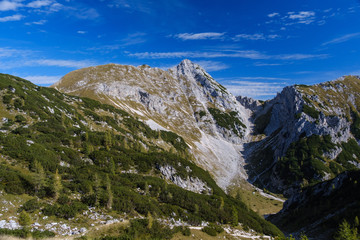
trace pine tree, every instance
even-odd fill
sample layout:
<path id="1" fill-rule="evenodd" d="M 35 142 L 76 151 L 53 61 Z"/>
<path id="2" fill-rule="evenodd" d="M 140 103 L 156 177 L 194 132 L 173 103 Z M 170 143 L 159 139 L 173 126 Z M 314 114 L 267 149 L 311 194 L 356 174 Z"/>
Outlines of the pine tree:
<path id="1" fill-rule="evenodd" d="M 100 181 L 99 177 L 97 173 L 96 172 L 94 178 L 94 183 L 95 199 L 95 205 L 96 207 L 99 206 L 100 194 Z"/>
<path id="2" fill-rule="evenodd" d="M 300 240 L 308 240 L 308 237 L 306 235 L 302 234 L 301 233 Z"/>
<path id="3" fill-rule="evenodd" d="M 345 220 L 340 224 L 337 234 L 336 232 L 335 240 L 356 240 L 358 239 L 357 234 L 357 229 L 355 228 L 351 228 L 350 224 Z"/>
<path id="4" fill-rule="evenodd" d="M 113 200 L 113 196 L 111 188 L 111 182 L 108 175 L 106 175 L 106 189 L 108 197 L 107 206 L 106 206 L 108 210 L 112 209 Z"/>
<path id="5" fill-rule="evenodd" d="M 19 218 L 19 223 L 25 230 L 32 222 L 30 215 L 24 210 L 20 213 Z"/>
<path id="6" fill-rule="evenodd" d="M 233 226 L 237 226 L 238 224 L 238 212 L 234 206 L 233 205 L 232 212 L 232 219 L 231 223 Z"/>
<path id="7" fill-rule="evenodd" d="M 194 213 L 197 214 L 199 213 L 199 207 L 196 203 L 194 206 L 195 210 L 194 208 Z"/>
<path id="8" fill-rule="evenodd" d="M 43 186 L 44 188 L 46 176 L 44 169 L 39 161 L 35 160 L 34 164 L 35 176 L 34 182 L 35 184 L 35 190 L 36 194 Z"/>
<path id="9" fill-rule="evenodd" d="M 105 132 L 104 142 L 104 146 L 105 146 L 107 150 L 111 150 L 110 149 L 112 145 L 112 140 L 110 132 Z"/>
<path id="10" fill-rule="evenodd" d="M 145 195 L 149 195 L 149 186 L 147 182 L 145 182 L 144 190 L 145 194 Z"/>
<path id="11" fill-rule="evenodd" d="M 357 217 L 356 215 L 354 222 L 354 226 L 357 228 L 360 226 L 359 221 L 358 215 Z"/>
<path id="12" fill-rule="evenodd" d="M 115 175 L 115 164 L 113 159 L 111 158 L 109 162 L 109 171 L 111 175 Z"/>
<path id="13" fill-rule="evenodd" d="M 148 223 L 147 228 L 150 229 L 152 228 L 153 222 L 153 218 L 150 212 L 148 212 L 147 215 Z"/>
<path id="14" fill-rule="evenodd" d="M 224 201 L 223 197 L 220 197 L 220 203 L 219 210 L 223 210 L 224 206 Z"/>
<path id="15" fill-rule="evenodd" d="M 60 174 L 58 172 L 58 170 L 57 168 L 54 176 L 53 186 L 54 192 L 54 199 L 56 202 L 59 197 L 62 189 L 61 177 Z"/>

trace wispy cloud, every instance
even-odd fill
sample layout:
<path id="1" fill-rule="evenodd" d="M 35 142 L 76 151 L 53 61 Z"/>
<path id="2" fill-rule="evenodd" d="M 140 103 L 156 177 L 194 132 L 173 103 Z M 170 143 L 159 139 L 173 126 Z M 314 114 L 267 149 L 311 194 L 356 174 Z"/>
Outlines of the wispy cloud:
<path id="1" fill-rule="evenodd" d="M 33 1 L 27 4 L 26 6 L 30 8 L 39 8 L 51 5 L 54 2 L 50 0 L 35 0 L 37 1 Z"/>
<path id="2" fill-rule="evenodd" d="M 46 21 L 48 20 L 38 20 L 40 21 L 28 22 L 24 24 L 26 25 L 43 25 L 48 22 Z"/>
<path id="3" fill-rule="evenodd" d="M 0 1 L 0 11 L 14 11 L 18 9 L 20 7 L 24 5 L 17 1 L 13 1 L 3 0 L 5 1 Z"/>
<path id="4" fill-rule="evenodd" d="M 121 44 L 119 45 L 123 47 L 128 46 L 135 45 L 143 43 L 147 41 L 146 37 L 145 39 L 146 33 L 140 32 L 136 32 L 138 33 L 133 33 L 128 35 L 127 37 L 120 40 Z"/>
<path id="5" fill-rule="evenodd" d="M 209 32 L 204 32 L 202 33 L 183 33 L 174 35 L 174 37 L 183 40 L 198 40 L 213 39 L 221 39 L 223 38 L 225 33 Z"/>
<path id="6" fill-rule="evenodd" d="M 273 97 L 284 88 L 288 84 L 285 82 L 281 82 L 288 79 L 281 78 L 265 77 L 239 77 L 237 78 L 232 78 L 228 79 L 226 78 L 222 79 L 218 79 L 230 92 L 236 96 L 246 96 L 258 99 L 264 100 L 269 99 Z M 275 82 L 267 82 L 269 81 L 277 81 Z"/>
<path id="7" fill-rule="evenodd" d="M 146 33 L 138 32 L 137 33 L 133 33 L 122 39 L 118 40 L 118 42 L 117 44 L 105 45 L 89 48 L 88 50 L 99 51 L 106 53 L 108 53 L 115 50 L 118 50 L 125 47 L 133 45 L 141 44 L 147 41 L 146 37 Z"/>
<path id="8" fill-rule="evenodd" d="M 28 76 L 22 77 L 25 79 L 30 81 L 35 84 L 40 85 L 44 85 L 46 86 L 51 85 L 58 81 L 62 76 L 49 76 L 41 75 L 39 76 Z"/>
<path id="9" fill-rule="evenodd" d="M 71 11 L 74 16 L 80 19 L 87 20 L 92 20 L 96 19 L 101 16 L 100 15 L 96 9 L 92 8 L 84 8 L 80 9 L 72 9 L 72 11 Z M 69 9 L 68 7 L 67 9 Z"/>
<path id="10" fill-rule="evenodd" d="M 323 46 L 332 44 L 336 44 L 346 42 L 353 39 L 358 38 L 360 37 L 360 32 L 356 32 L 358 33 L 347 34 L 343 36 L 336 38 L 322 44 Z"/>
<path id="11" fill-rule="evenodd" d="M 257 33 L 255 34 L 240 34 L 236 35 L 233 39 L 235 41 L 239 41 L 244 39 L 245 40 L 271 40 L 275 39 L 280 38 L 280 36 L 276 34 L 265 35 L 262 33 Z"/>
<path id="12" fill-rule="evenodd" d="M 227 69 L 230 67 L 226 64 L 221 62 L 215 61 L 196 61 L 194 62 L 198 64 L 207 71 L 210 72 L 218 71 L 226 69 Z"/>
<path id="13" fill-rule="evenodd" d="M 88 31 L 84 31 L 80 30 L 76 32 L 79 34 L 86 34 L 87 32 Z"/>
<path id="14" fill-rule="evenodd" d="M 285 14 L 276 13 L 272 13 L 267 15 L 271 20 L 270 20 L 265 23 L 269 24 L 274 23 L 279 23 L 286 26 L 289 26 L 297 24 L 303 24 L 308 25 L 312 23 L 317 23 L 321 25 L 325 24 L 324 15 L 322 20 L 317 21 L 318 19 L 315 11 L 300 11 L 296 12 L 288 12 Z M 322 12 L 322 14 L 328 14 L 323 12 Z"/>
<path id="15" fill-rule="evenodd" d="M 76 60 L 71 60 L 51 59 L 41 59 L 39 60 L 30 60 L 24 63 L 24 65 L 31 66 L 51 66 L 58 67 L 77 68 L 82 68 L 92 66 L 97 64 L 91 61 L 85 60 L 80 61 Z"/>
<path id="16" fill-rule="evenodd" d="M 266 15 L 271 18 L 277 16 L 281 15 L 280 14 L 276 12 L 273 12 L 273 13 Z"/>
<path id="17" fill-rule="evenodd" d="M 284 64 L 276 63 L 266 63 L 258 62 L 253 64 L 256 66 L 280 66 Z"/>
<path id="18" fill-rule="evenodd" d="M 14 15 L 3 17 L 0 18 L 0 22 L 5 22 L 14 21 L 18 21 L 24 18 L 24 16 L 20 14 L 16 14 Z"/>
<path id="19" fill-rule="evenodd" d="M 33 53 L 33 51 L 26 50 L 22 50 L 10 48 L 4 47 L 0 47 L 0 58 L 16 57 L 21 56 L 26 56 Z"/>
<path id="20" fill-rule="evenodd" d="M 256 51 L 252 50 L 241 50 L 239 51 L 233 51 L 211 52 L 195 52 L 191 51 L 177 52 L 150 52 L 130 53 L 127 54 L 132 57 L 136 57 L 142 59 L 156 59 L 177 58 L 242 58 L 258 60 L 266 59 L 287 60 L 297 60 L 314 59 L 325 58 L 329 56 L 325 54 L 290 54 L 270 55 Z"/>

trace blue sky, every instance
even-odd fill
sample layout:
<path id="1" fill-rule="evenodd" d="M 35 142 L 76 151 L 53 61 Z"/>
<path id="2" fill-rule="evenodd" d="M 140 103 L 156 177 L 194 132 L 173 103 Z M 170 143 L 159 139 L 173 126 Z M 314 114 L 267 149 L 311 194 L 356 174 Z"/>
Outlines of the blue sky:
<path id="1" fill-rule="evenodd" d="M 218 81 L 236 95 L 250 96 L 259 99 L 270 99 L 286 85 L 299 84 L 312 84 L 335 79 L 344 75 L 360 75 L 360 0 L 271 0 L 206 0 L 83 0 L 0 0 L 0 72 L 16 75 L 30 80 L 39 85 L 50 85 L 69 72 L 79 68 L 110 63 L 138 65 L 145 64 L 166 69 L 175 65 L 186 58 L 200 64 Z"/>

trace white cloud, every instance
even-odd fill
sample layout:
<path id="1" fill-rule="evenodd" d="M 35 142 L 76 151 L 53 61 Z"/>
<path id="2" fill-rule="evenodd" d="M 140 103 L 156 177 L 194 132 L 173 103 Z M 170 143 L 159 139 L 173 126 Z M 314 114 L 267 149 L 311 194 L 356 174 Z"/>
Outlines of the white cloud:
<path id="1" fill-rule="evenodd" d="M 0 58 L 2 57 L 6 57 L 6 58 L 8 57 L 23 56 L 33 53 L 30 51 L 25 51 L 16 49 L 8 48 L 1 48 L 0 46 Z"/>
<path id="2" fill-rule="evenodd" d="M 280 16 L 280 14 L 275 12 L 267 15 L 267 16 L 271 18 L 276 16 Z"/>
<path id="3" fill-rule="evenodd" d="M 128 53 L 128 56 L 135 57 L 142 59 L 155 59 L 178 58 L 221 58 L 219 57 L 228 58 L 243 58 L 257 60 L 265 59 L 286 60 L 297 60 L 312 59 L 325 58 L 329 56 L 325 54 L 291 54 L 269 55 L 257 51 L 251 50 L 245 50 L 239 51 L 233 50 L 235 51 L 211 52 L 194 52 L 190 51 L 180 52 L 148 52 L 132 53 Z"/>
<path id="4" fill-rule="evenodd" d="M 183 33 L 174 35 L 175 38 L 178 38 L 184 40 L 196 40 L 213 39 L 219 39 L 223 38 L 223 37 L 225 33 L 209 32 L 205 32 L 203 33 Z"/>
<path id="5" fill-rule="evenodd" d="M 315 12 L 311 11 L 301 11 L 297 13 L 291 12 L 287 13 L 289 14 L 289 18 L 292 19 L 305 19 L 315 16 Z"/>
<path id="6" fill-rule="evenodd" d="M 41 20 L 37 21 L 25 23 L 27 25 L 43 25 L 48 22 L 46 21 L 48 20 Z"/>
<path id="7" fill-rule="evenodd" d="M 97 12 L 97 10 L 93 8 L 89 8 L 87 9 L 74 9 L 74 11 L 73 12 L 76 17 L 80 19 L 85 19 L 85 20 L 89 19 L 92 20 L 97 18 L 101 15 Z"/>
<path id="8" fill-rule="evenodd" d="M 357 33 L 347 34 L 343 36 L 336 38 L 322 44 L 323 46 L 331 44 L 336 44 L 344 42 L 346 42 L 353 39 L 358 38 L 360 37 L 360 32 Z"/>
<path id="9" fill-rule="evenodd" d="M 314 22 L 316 18 L 315 17 L 315 12 L 311 11 L 301 11 L 297 13 L 293 12 L 288 12 L 288 14 L 287 18 L 291 20 L 293 20 L 296 22 L 290 22 L 285 25 L 300 24 L 305 24 L 307 25 Z"/>
<path id="10" fill-rule="evenodd" d="M 0 22 L 5 22 L 14 21 L 18 21 L 24 18 L 24 16 L 20 14 L 17 14 L 15 15 L 3 17 L 0 18 Z"/>
<path id="11" fill-rule="evenodd" d="M 229 66 L 221 62 L 213 61 L 196 61 L 194 62 L 198 64 L 207 71 L 210 72 L 218 71 L 226 69 L 230 68 L 229 67 Z"/>
<path id="12" fill-rule="evenodd" d="M 0 11 L 8 11 L 12 10 L 14 11 L 18 9 L 20 7 L 24 5 L 16 1 L 11 1 L 5 0 L 0 2 Z"/>
<path id="13" fill-rule="evenodd" d="M 80 30 L 76 32 L 79 34 L 86 34 L 88 32 L 86 31 L 82 31 Z"/>
<path id="14" fill-rule="evenodd" d="M 283 64 L 278 63 L 263 63 L 259 62 L 254 64 L 256 66 L 279 66 Z"/>
<path id="15" fill-rule="evenodd" d="M 49 66 L 60 67 L 77 68 L 81 68 L 97 65 L 93 62 L 85 60 L 83 61 L 69 60 L 49 59 L 42 59 L 40 60 L 31 60 L 26 62 L 25 65 L 32 66 Z"/>
<path id="16" fill-rule="evenodd" d="M 218 79 L 233 95 L 238 96 L 244 96 L 251 97 L 255 99 L 260 99 L 264 100 L 269 99 L 275 96 L 279 92 L 287 85 L 286 82 L 266 82 L 265 80 L 273 81 L 274 80 L 278 81 L 287 80 L 282 78 L 262 77 L 238 77 L 240 78 L 224 79 Z M 265 81 L 258 81 L 263 80 Z"/>
<path id="17" fill-rule="evenodd" d="M 242 39 L 247 40 L 266 40 L 280 38 L 280 36 L 276 34 L 267 35 L 261 34 L 263 33 L 258 33 L 256 34 L 240 34 L 236 35 L 233 39 L 234 41 L 238 41 Z"/>
<path id="18" fill-rule="evenodd" d="M 30 81 L 35 84 L 40 85 L 51 85 L 58 81 L 62 76 L 47 76 L 41 75 L 39 76 L 28 76 L 22 77 L 25 79 Z"/>
<path id="19" fill-rule="evenodd" d="M 26 6 L 30 8 L 39 8 L 47 6 L 49 6 L 54 2 L 50 0 L 35 0 L 37 1 L 33 1 L 27 4 Z"/>
<path id="20" fill-rule="evenodd" d="M 213 58 L 226 57 L 239 58 L 262 59 L 266 59 L 269 57 L 265 55 L 256 51 L 249 50 L 248 51 L 244 51 L 222 52 L 193 52 L 189 51 L 181 52 L 148 52 L 134 53 L 130 53 L 129 56 L 140 58 L 160 59 L 167 58 Z"/>

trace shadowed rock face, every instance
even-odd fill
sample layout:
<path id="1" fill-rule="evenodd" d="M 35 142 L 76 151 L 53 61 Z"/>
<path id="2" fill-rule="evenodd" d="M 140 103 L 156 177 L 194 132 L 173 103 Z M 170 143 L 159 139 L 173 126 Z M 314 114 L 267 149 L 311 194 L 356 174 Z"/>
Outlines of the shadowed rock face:
<path id="1" fill-rule="evenodd" d="M 255 182 L 263 187 L 290 195 L 298 191 L 301 186 L 306 186 L 310 179 L 303 177 L 299 173 L 300 178 L 290 183 L 285 181 L 283 171 L 299 171 L 303 173 L 309 170 L 318 172 L 312 177 L 319 181 L 324 181 L 339 174 L 330 167 L 339 164 L 343 170 L 358 169 L 359 159 L 355 154 L 344 162 L 342 155 L 347 154 L 348 150 L 344 151 L 344 144 L 357 137 L 354 133 L 359 126 L 355 126 L 356 119 L 353 117 L 359 115 L 356 106 L 360 106 L 360 80 L 356 77 L 349 76 L 338 80 L 312 86 L 295 86 L 287 87 L 272 100 L 265 102 L 263 106 L 255 111 L 253 117 L 256 126 L 266 137 L 247 148 L 247 165 L 250 181 Z M 322 142 L 323 137 L 330 137 L 332 144 L 331 149 L 320 150 L 316 157 L 309 149 L 302 149 L 303 153 L 292 154 L 289 149 L 295 150 L 301 148 L 302 142 L 314 135 L 319 135 Z M 302 164 L 306 165 L 306 161 L 311 161 L 305 168 Z M 289 164 L 285 168 L 281 164 Z M 317 159 L 314 164 L 311 159 Z M 345 162 L 351 162 L 350 166 Z"/>

